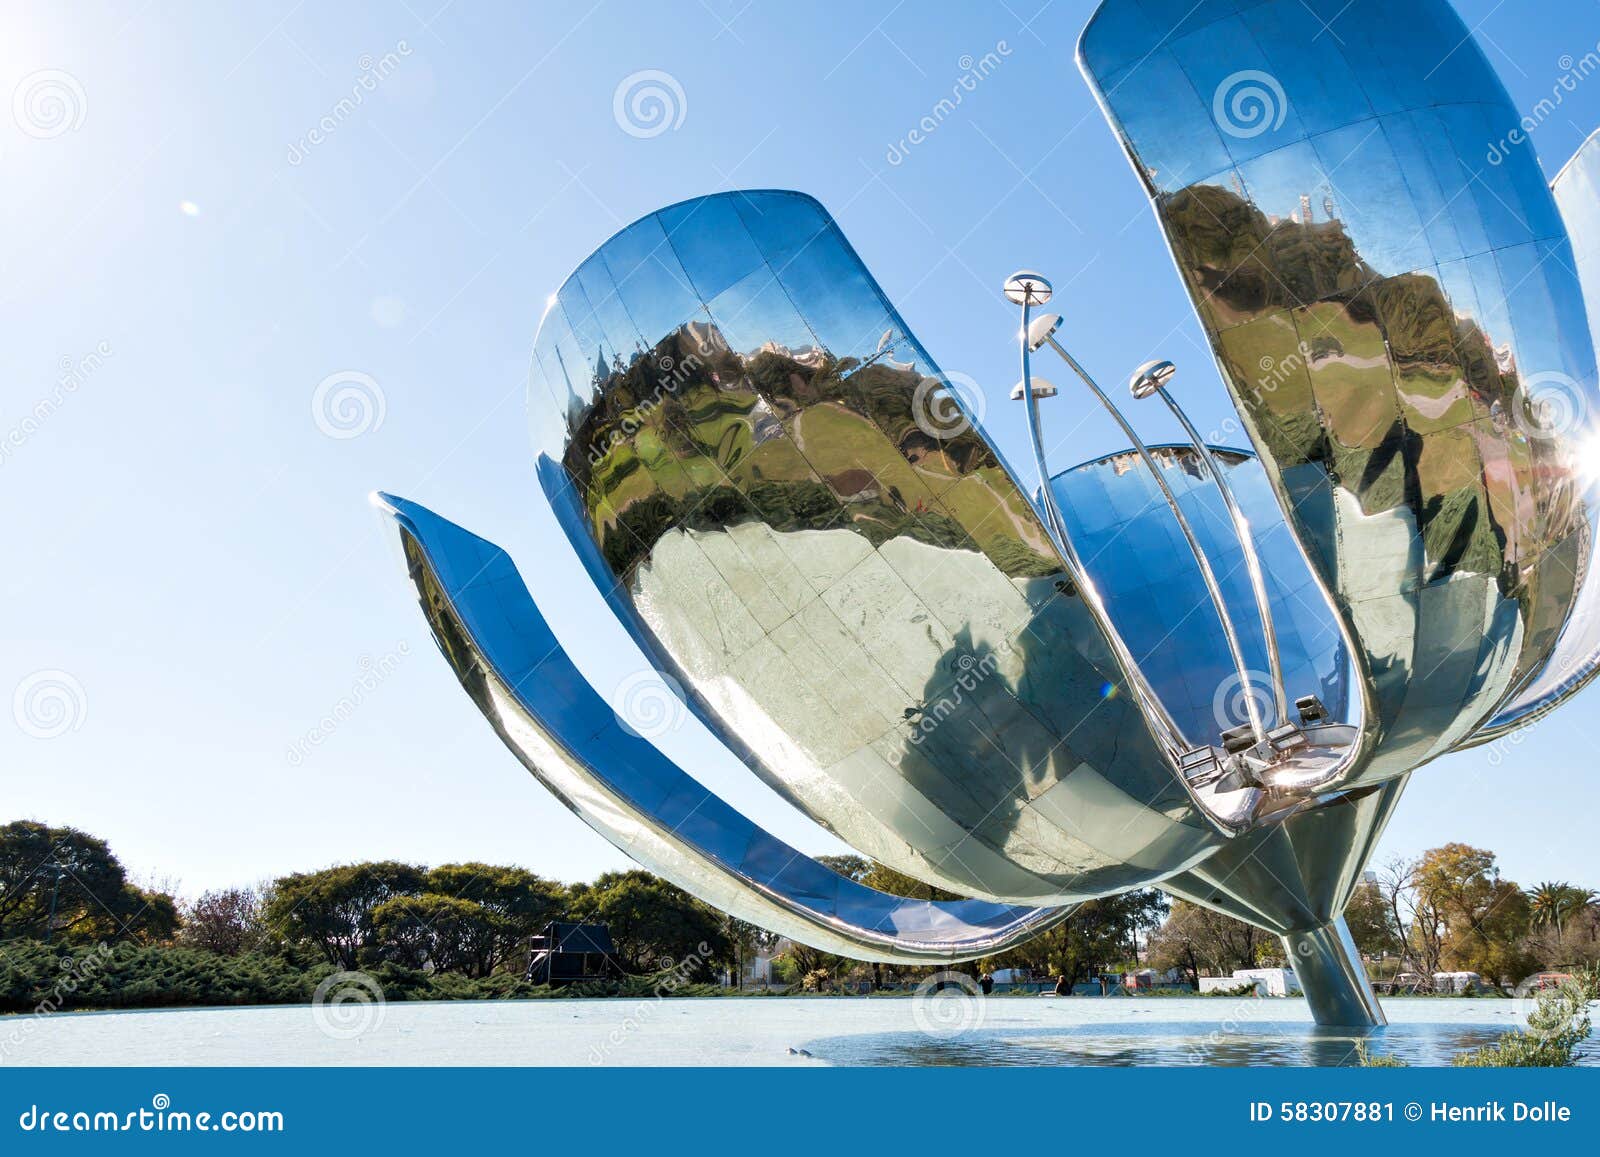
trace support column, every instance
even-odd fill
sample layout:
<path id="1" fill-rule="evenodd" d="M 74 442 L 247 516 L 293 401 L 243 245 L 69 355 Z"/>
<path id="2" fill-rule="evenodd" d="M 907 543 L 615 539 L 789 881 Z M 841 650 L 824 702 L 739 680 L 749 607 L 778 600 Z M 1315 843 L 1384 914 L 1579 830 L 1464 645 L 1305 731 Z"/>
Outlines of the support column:
<path id="1" fill-rule="evenodd" d="M 1282 936 L 1288 959 L 1304 992 L 1317 1025 L 1344 1027 L 1374 1027 L 1386 1025 L 1387 1021 L 1368 980 L 1358 952 L 1342 915 L 1328 924 L 1312 930 L 1291 932 Z"/>

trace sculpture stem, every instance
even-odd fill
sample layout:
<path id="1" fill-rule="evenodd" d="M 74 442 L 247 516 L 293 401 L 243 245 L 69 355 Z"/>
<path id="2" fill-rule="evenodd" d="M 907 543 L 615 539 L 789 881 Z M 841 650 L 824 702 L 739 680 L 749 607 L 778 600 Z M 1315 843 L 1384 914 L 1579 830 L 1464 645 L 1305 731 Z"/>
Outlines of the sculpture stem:
<path id="1" fill-rule="evenodd" d="M 1290 965 L 1302 987 L 1317 1025 L 1345 1027 L 1379 1027 L 1387 1023 L 1344 919 L 1340 916 L 1319 928 L 1282 934 Z"/>

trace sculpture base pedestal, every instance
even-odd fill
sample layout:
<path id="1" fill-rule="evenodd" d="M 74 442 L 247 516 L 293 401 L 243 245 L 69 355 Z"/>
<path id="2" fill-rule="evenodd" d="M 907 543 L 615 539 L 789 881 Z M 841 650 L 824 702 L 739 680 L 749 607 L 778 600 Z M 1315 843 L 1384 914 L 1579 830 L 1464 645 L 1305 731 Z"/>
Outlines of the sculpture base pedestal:
<path id="1" fill-rule="evenodd" d="M 1339 917 L 1329 924 L 1313 930 L 1288 933 L 1282 936 L 1288 959 L 1304 992 L 1317 1025 L 1343 1027 L 1378 1027 L 1387 1024 L 1386 1019 L 1368 980 L 1360 957 L 1343 918 Z"/>

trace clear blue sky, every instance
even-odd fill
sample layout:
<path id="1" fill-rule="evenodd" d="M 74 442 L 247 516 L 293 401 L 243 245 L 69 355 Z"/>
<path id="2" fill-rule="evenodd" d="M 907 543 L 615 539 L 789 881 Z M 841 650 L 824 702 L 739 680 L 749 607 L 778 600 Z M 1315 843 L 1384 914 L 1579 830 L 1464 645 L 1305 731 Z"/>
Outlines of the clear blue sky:
<path id="1" fill-rule="evenodd" d="M 433 648 L 367 492 L 379 487 L 419 500 L 510 550 L 566 640 L 598 642 L 582 659 L 603 690 L 639 664 L 553 539 L 533 480 L 522 393 L 531 341 L 548 293 L 616 227 L 673 200 L 739 185 L 806 189 L 826 203 L 935 358 L 985 385 L 989 426 L 1013 461 L 1025 460 L 1022 423 L 1004 397 L 1015 376 L 1014 315 L 996 293 L 1006 272 L 1031 264 L 1054 278 L 1068 346 L 1112 381 L 1154 355 L 1175 359 L 1193 391 L 1222 392 L 1150 211 L 1072 60 L 1089 1 L 835 5 L 704 3 L 259 5 L 121 5 L 6 4 L 0 47 L 0 167 L 4 230 L 0 434 L 16 430 L 72 364 L 77 386 L 0 458 L 0 521 L 6 530 L 0 670 L 3 699 L 37 671 L 67 671 L 84 692 L 75 730 L 40 739 L 0 714 L 0 815 L 74 824 L 106 837 L 132 870 L 189 892 L 357 858 L 502 860 L 573 880 L 626 862 L 533 783 L 478 716 Z M 1484 749 L 1444 759 L 1416 775 L 1379 857 L 1457 839 L 1494 848 L 1514 879 L 1569 878 L 1598 887 L 1593 690 L 1492 760 Z M 1587 0 L 1458 0 L 1520 108 L 1530 109 L 1600 37 L 1600 9 Z M 834 847 L 689 726 L 664 741 L 673 755 L 781 834 L 816 852 Z M 383 396 L 382 423 L 353 438 L 328 437 L 312 416 L 318 383 L 345 370 L 369 376 Z M 619 128 L 612 101 L 623 77 L 654 68 L 682 87 L 681 125 L 647 138 Z M 1600 78 L 1589 78 L 1534 135 L 1549 175 L 1600 122 Z M 1062 406 L 1052 414 L 1062 467 L 1119 446 L 1109 421 Z M 887 155 L 987 52 L 1001 62 L 901 164 Z M 356 710 L 297 763 L 288 756 L 368 668 L 387 670 Z M 18 109 L 19 86 L 44 100 Z"/>

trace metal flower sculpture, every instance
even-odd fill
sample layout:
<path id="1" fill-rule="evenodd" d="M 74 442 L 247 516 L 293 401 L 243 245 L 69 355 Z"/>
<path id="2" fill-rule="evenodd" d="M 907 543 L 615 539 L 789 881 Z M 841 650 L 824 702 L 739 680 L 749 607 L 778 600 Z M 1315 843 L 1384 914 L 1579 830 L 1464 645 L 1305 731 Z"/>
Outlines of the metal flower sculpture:
<path id="1" fill-rule="evenodd" d="M 1600 631 L 1591 612 L 1595 506 L 1584 474 L 1597 374 L 1577 270 L 1593 271 L 1600 244 L 1594 166 L 1581 155 L 1557 183 L 1566 223 L 1526 144 L 1474 165 L 1518 120 L 1492 71 L 1444 0 L 1355 0 L 1335 39 L 1303 0 L 1107 0 L 1085 31 L 1079 58 L 1145 185 L 1211 342 L 1249 448 L 1208 447 L 1178 404 L 1170 362 L 1135 372 L 1127 409 L 1162 403 L 1191 434 L 1183 445 L 1145 446 L 1121 407 L 1064 348 L 1045 277 L 1022 271 L 1004 286 L 1022 316 L 1020 400 L 1033 430 L 1037 491 L 1017 480 L 821 206 L 797 192 L 752 191 L 709 196 L 653 212 L 603 244 L 555 294 L 536 338 L 530 395 L 541 489 L 590 577 L 649 660 L 705 724 L 790 803 L 872 859 L 971 900 L 925 901 L 885 895 L 848 880 L 754 826 L 637 734 L 581 676 L 503 551 L 411 502 L 387 496 L 432 633 L 470 695 L 533 775 L 627 854 L 717 906 L 810 944 L 867 960 L 933 962 L 990 955 L 1065 918 L 1079 901 L 1151 884 L 1281 934 L 1319 1022 L 1361 1025 L 1382 1019 L 1340 915 L 1412 769 L 1440 755 L 1499 736 L 1562 701 L 1593 676 Z M 1127 448 L 1053 475 L 1044 456 L 1040 413 L 1059 389 L 1032 371 L 1047 349 L 1127 433 Z"/>

